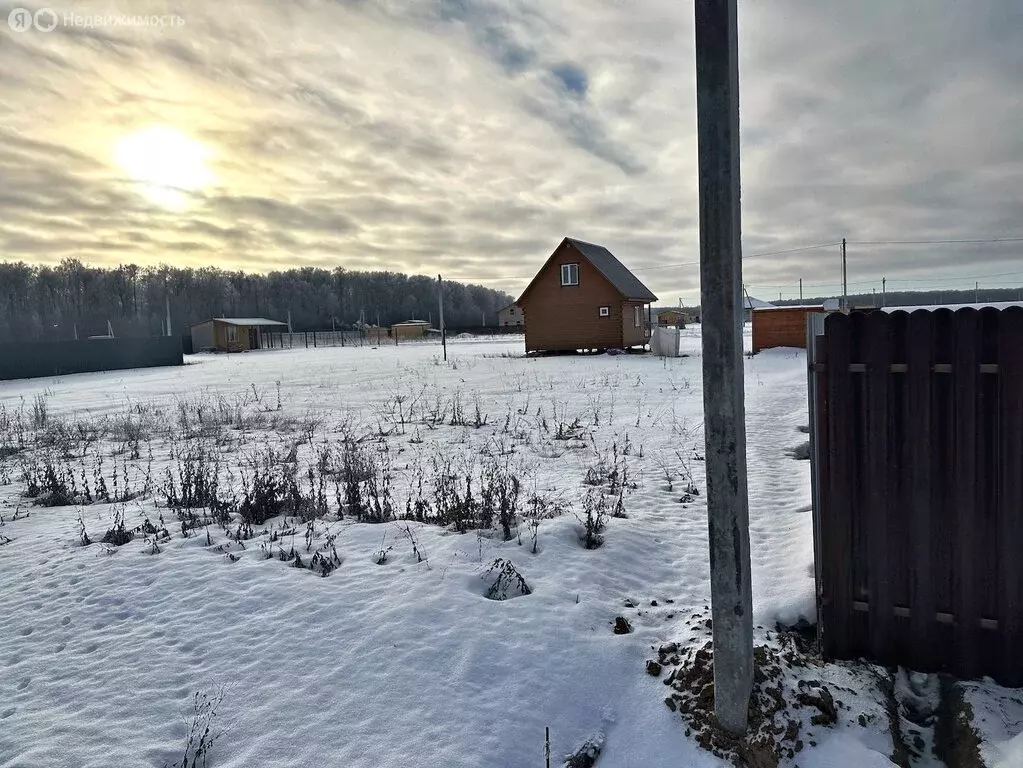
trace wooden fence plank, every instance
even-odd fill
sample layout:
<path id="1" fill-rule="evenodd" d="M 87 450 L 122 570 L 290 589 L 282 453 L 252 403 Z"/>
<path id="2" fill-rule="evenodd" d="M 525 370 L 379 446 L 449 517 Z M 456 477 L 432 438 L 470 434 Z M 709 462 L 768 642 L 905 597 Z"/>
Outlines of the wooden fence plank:
<path id="1" fill-rule="evenodd" d="M 979 551 L 975 526 L 980 513 L 977 502 L 978 492 L 978 477 L 977 456 L 978 442 L 979 316 L 975 309 L 958 310 L 955 319 L 953 377 L 955 408 L 955 454 L 954 465 L 956 513 L 956 555 L 954 559 L 955 584 L 953 610 L 955 615 L 956 663 L 953 671 L 966 677 L 974 677 L 978 674 L 979 646 L 977 635 L 979 622 L 979 597 L 976 591 L 975 564 L 985 561 L 985 552 Z"/>
<path id="2" fill-rule="evenodd" d="M 885 500 L 886 548 L 888 562 L 892 564 L 889 596 L 893 607 L 892 634 L 893 659 L 903 666 L 913 657 L 909 623 L 913 577 L 912 558 L 906 555 L 907 544 L 912 541 L 912 518 L 909 512 L 912 501 L 909 472 L 910 461 L 907 422 L 911 406 L 908 377 L 897 372 L 908 373 L 908 348 L 914 343 L 909 336 L 909 314 L 903 311 L 888 313 L 891 343 L 889 358 L 893 361 L 887 367 L 887 385 L 889 396 L 888 450 L 889 458 L 885 466 L 889 491 Z"/>
<path id="3" fill-rule="evenodd" d="M 864 480 L 866 505 L 854 524 L 865 527 L 866 559 L 868 565 L 867 582 L 869 593 L 869 646 L 872 657 L 887 663 L 894 663 L 892 648 L 893 633 L 892 573 L 897 563 L 888 550 L 888 542 L 892 539 L 888 517 L 888 506 L 890 495 L 888 468 L 890 460 L 889 426 L 890 422 L 889 383 L 892 348 L 892 328 L 889 316 L 884 313 L 869 313 L 862 328 L 863 337 L 870 340 L 864 345 L 867 361 L 866 422 L 865 445 L 867 449 Z"/>
<path id="4" fill-rule="evenodd" d="M 974 543 L 975 551 L 984 553 L 972 563 L 974 583 L 975 611 L 979 617 L 978 626 L 984 628 L 987 620 L 998 616 L 999 571 L 998 566 L 998 488 L 1000 457 L 999 434 L 999 376 L 990 374 L 988 364 L 996 363 L 1001 311 L 993 308 L 983 308 L 978 311 L 978 335 L 976 347 L 979 360 L 978 368 L 977 425 L 977 513 L 973 521 Z M 976 632 L 980 673 L 993 665 L 997 668 L 1000 654 L 999 633 L 987 630 Z"/>
<path id="5" fill-rule="evenodd" d="M 1023 686 L 1023 656 L 1020 651 L 1023 641 L 1023 309 L 1008 309 L 1001 314 L 998 335 L 999 389 L 999 450 L 997 520 L 998 542 L 998 602 L 999 648 L 997 677 L 1002 684 L 1009 686 Z"/>
<path id="6" fill-rule="evenodd" d="M 816 492 L 817 507 L 814 511 L 815 569 L 815 586 L 818 617 L 817 638 L 819 647 L 823 653 L 824 639 L 833 622 L 833 606 L 831 602 L 826 603 L 823 599 L 825 592 L 822 565 L 825 560 L 825 545 L 823 538 L 832 527 L 829 521 L 822 520 L 822 515 L 827 515 L 829 508 L 829 428 L 830 412 L 826 371 L 827 359 L 827 344 L 824 336 L 816 336 L 814 340 L 814 358 L 819 364 L 813 375 L 816 398 L 816 433 L 813 437 L 815 441 L 813 460 L 817 463 L 815 471 L 818 480 Z"/>
<path id="7" fill-rule="evenodd" d="M 853 607 L 853 583 L 851 523 L 853 506 L 852 446 L 853 442 L 851 400 L 852 396 L 851 375 L 848 370 L 851 352 L 850 318 L 840 314 L 831 314 L 825 323 L 827 366 L 827 395 L 829 410 L 827 443 L 828 447 L 827 502 L 822 518 L 827 531 L 822 540 L 825 560 L 822 570 L 825 588 L 822 599 L 829 608 L 831 623 L 822 650 L 827 658 L 848 658 L 855 646 L 852 641 Z"/>
<path id="8" fill-rule="evenodd" d="M 933 669 L 937 663 L 930 641 L 935 613 L 934 586 L 932 576 L 932 553 L 933 547 L 931 521 L 934 493 L 931 470 L 931 374 L 933 339 L 933 317 L 928 311 L 915 311 L 910 315 L 908 335 L 911 341 L 908 346 L 908 397 L 909 411 L 907 421 L 909 452 L 908 462 L 911 529 L 906 554 L 912 565 L 910 633 L 910 644 L 922 670 Z"/>
<path id="9" fill-rule="evenodd" d="M 868 473 L 868 377 L 862 374 L 850 376 L 851 397 L 844 405 L 850 425 L 851 441 L 846 449 L 849 453 L 849 479 L 847 491 L 850 502 L 850 512 L 848 516 L 849 540 L 851 545 L 849 575 L 852 600 L 869 602 L 870 573 L 872 566 L 869 554 L 868 528 L 863 519 L 868 502 L 864 479 Z M 866 316 L 862 313 L 849 314 L 850 333 L 850 360 L 863 362 L 870 341 L 864 331 Z M 869 613 L 853 613 L 849 628 L 851 650 L 860 656 L 869 652 L 870 624 Z"/>

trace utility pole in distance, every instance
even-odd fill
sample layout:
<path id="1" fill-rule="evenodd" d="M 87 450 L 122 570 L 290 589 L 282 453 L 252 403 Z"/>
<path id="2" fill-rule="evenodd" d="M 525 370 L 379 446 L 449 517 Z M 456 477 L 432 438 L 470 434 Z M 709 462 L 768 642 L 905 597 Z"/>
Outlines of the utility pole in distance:
<path id="1" fill-rule="evenodd" d="M 884 307 L 886 306 L 886 278 L 882 278 L 882 295 L 881 306 Z"/>
<path id="2" fill-rule="evenodd" d="M 803 299 L 803 281 L 800 277 L 799 282 L 800 300 L 802 303 Z"/>
<path id="3" fill-rule="evenodd" d="M 445 363 L 447 359 L 446 350 L 446 338 L 444 318 L 443 287 L 442 276 L 438 275 L 439 314 L 439 322 L 442 340 L 443 356 Z"/>
<path id="4" fill-rule="evenodd" d="M 695 16 L 699 173 L 700 259 L 707 496 L 711 580 L 715 715 L 719 724 L 731 734 L 744 735 L 748 725 L 748 708 L 753 682 L 753 651 L 743 369 L 740 195 L 737 0 L 695 0 Z"/>
<path id="5" fill-rule="evenodd" d="M 843 291 L 843 308 L 847 313 L 849 310 L 848 296 L 847 279 L 847 263 L 846 238 L 843 238 L 841 246 L 842 258 L 842 269 Z"/>

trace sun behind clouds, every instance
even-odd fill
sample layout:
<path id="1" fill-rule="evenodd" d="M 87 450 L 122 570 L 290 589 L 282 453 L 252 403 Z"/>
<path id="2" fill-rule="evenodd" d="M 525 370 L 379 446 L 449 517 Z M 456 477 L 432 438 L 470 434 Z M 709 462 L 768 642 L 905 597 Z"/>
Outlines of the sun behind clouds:
<path id="1" fill-rule="evenodd" d="M 180 209 L 187 206 L 192 193 L 199 191 L 212 182 L 215 178 L 205 162 L 211 153 L 207 147 L 175 128 L 163 125 L 154 125 L 126 135 L 117 142 L 114 152 L 115 161 L 138 185 L 139 192 L 153 202 L 168 208 Z"/>

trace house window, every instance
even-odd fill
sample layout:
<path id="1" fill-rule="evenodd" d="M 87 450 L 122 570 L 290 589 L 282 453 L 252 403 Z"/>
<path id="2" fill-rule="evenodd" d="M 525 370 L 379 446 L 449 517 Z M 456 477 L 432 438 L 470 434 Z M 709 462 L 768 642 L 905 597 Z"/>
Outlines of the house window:
<path id="1" fill-rule="evenodd" d="M 561 265 L 561 284 L 564 286 L 573 286 L 579 284 L 578 263 L 571 264 L 565 264 Z"/>
<path id="2" fill-rule="evenodd" d="M 642 307 L 638 306 L 634 306 L 634 319 L 635 327 L 642 327 Z"/>
<path id="3" fill-rule="evenodd" d="M 601 306 L 599 309 L 599 317 L 609 317 L 610 313 L 610 306 Z"/>
<path id="4" fill-rule="evenodd" d="M 232 325 L 227 327 L 227 342 L 237 342 L 237 327 Z"/>

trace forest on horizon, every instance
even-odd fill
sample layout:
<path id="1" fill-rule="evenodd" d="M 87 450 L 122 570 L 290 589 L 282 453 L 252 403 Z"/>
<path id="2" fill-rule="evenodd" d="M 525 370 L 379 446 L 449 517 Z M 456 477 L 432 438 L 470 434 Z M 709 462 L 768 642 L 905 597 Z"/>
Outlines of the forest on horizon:
<path id="1" fill-rule="evenodd" d="M 294 331 L 317 330 L 351 326 L 359 322 L 388 324 L 410 319 L 437 320 L 438 288 L 436 279 L 388 271 L 351 271 L 344 269 L 302 268 L 259 274 L 213 268 L 141 267 L 131 264 L 108 268 L 89 266 L 75 259 L 66 259 L 56 266 L 39 266 L 18 262 L 0 262 L 0 342 L 72 339 L 107 333 L 108 321 L 117 337 L 163 335 L 168 301 L 173 334 L 187 335 L 191 325 L 216 317 L 262 317 L 286 322 L 289 310 Z M 497 325 L 497 312 L 513 300 L 508 294 L 478 285 L 444 281 L 445 324 L 451 328 Z"/>

